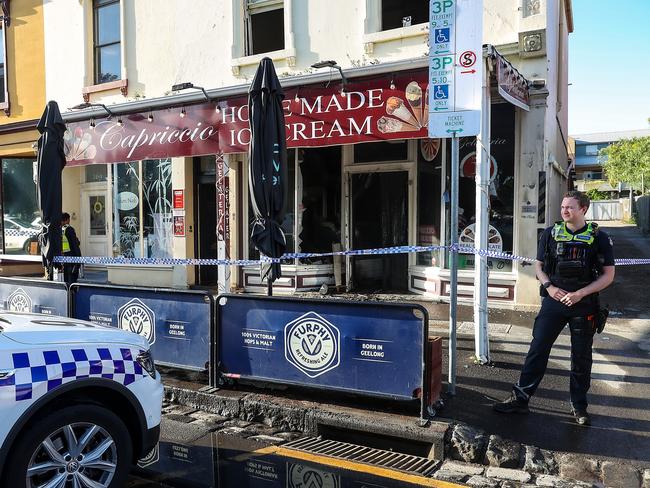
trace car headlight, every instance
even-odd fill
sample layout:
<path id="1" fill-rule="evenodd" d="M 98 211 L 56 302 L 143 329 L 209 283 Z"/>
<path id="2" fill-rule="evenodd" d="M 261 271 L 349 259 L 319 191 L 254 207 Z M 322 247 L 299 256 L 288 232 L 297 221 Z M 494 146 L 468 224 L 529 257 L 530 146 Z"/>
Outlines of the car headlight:
<path id="1" fill-rule="evenodd" d="M 152 355 L 150 350 L 146 350 L 148 351 L 141 352 L 136 358 L 137 363 L 154 379 L 156 378 L 155 362 Z"/>

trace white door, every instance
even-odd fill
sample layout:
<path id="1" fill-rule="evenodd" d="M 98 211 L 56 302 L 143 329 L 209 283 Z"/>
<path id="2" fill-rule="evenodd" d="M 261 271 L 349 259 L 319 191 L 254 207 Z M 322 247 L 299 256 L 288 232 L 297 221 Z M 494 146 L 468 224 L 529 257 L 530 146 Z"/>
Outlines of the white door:
<path id="1" fill-rule="evenodd" d="M 82 215 L 81 229 L 77 229 L 81 243 L 81 251 L 83 256 L 108 256 L 107 215 L 107 192 L 104 190 L 89 190 L 82 192 L 82 199 L 81 203 Z"/>

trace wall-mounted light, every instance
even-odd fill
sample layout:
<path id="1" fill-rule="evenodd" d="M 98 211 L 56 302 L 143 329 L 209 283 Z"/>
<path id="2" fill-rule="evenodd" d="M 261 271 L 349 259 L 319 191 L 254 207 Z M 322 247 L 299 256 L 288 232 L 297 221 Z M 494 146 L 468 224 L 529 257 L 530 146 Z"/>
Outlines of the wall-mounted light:
<path id="1" fill-rule="evenodd" d="M 184 107 L 181 109 L 180 116 L 182 118 L 184 118 L 186 115 L 186 111 Z"/>
<path id="2" fill-rule="evenodd" d="M 210 98 L 206 91 L 203 87 L 193 85 L 193 83 L 189 82 L 185 82 L 177 84 L 176 84 L 172 86 L 172 91 L 178 91 L 186 89 L 196 89 L 202 91 L 203 94 L 206 100 L 206 101 L 210 101 Z"/>
<path id="3" fill-rule="evenodd" d="M 326 61 L 322 61 L 312 64 L 311 67 L 317 69 L 327 67 L 337 69 L 340 73 L 342 82 L 341 95 L 345 95 L 345 88 L 347 84 L 347 79 L 344 74 L 342 68 L 338 65 L 336 61 L 332 60 L 328 60 Z M 329 87 L 329 81 L 327 85 Z"/>
<path id="4" fill-rule="evenodd" d="M 221 108 L 219 103 L 217 103 L 215 109 L 215 111 L 217 114 L 221 112 Z"/>
<path id="5" fill-rule="evenodd" d="M 96 125 L 95 120 L 94 118 L 91 118 L 89 124 L 89 125 L 91 129 L 95 129 Z"/>
<path id="6" fill-rule="evenodd" d="M 153 114 L 152 112 L 149 112 L 147 119 L 149 123 L 153 122 L 154 119 Z"/>
<path id="7" fill-rule="evenodd" d="M 394 82 L 394 78 L 392 76 L 391 78 L 390 84 L 389 86 L 390 90 L 395 90 L 396 88 L 396 86 Z"/>
<path id="8" fill-rule="evenodd" d="M 117 118 L 117 124 L 120 126 L 124 125 L 123 124 L 123 122 L 121 116 Z"/>

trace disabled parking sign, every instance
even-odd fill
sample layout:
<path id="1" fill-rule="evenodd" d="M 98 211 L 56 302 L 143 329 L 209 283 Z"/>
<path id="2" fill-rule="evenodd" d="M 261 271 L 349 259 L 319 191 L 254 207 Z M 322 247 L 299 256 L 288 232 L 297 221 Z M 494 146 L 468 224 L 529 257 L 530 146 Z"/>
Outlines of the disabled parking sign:
<path id="1" fill-rule="evenodd" d="M 430 0 L 429 57 L 429 137 L 433 138 L 477 135 L 480 130 L 482 64 L 482 32 L 483 2 L 479 0 Z"/>

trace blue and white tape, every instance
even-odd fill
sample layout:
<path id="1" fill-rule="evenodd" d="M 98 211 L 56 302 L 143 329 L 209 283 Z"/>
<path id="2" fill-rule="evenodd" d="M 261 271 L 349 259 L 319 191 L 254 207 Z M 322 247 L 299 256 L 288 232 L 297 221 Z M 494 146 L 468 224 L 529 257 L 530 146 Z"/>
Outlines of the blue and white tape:
<path id="1" fill-rule="evenodd" d="M 280 263 L 297 259 L 314 258 L 336 256 L 355 256 L 401 254 L 437 251 L 445 249 L 449 251 L 464 254 L 475 254 L 491 258 L 529 263 L 533 263 L 537 259 L 488 249 L 479 249 L 469 246 L 456 245 L 450 246 L 430 245 L 432 246 L 402 246 L 354 250 L 344 250 L 336 252 L 320 253 L 303 252 L 299 253 L 286 253 L 280 258 L 271 258 L 263 255 L 259 260 L 241 259 L 206 259 L 192 258 L 188 259 L 176 258 L 136 258 L 114 257 L 82 257 L 60 256 L 56 257 L 55 261 L 60 263 L 110 265 L 135 265 L 139 266 L 154 265 L 197 265 L 220 266 L 254 266 L 266 263 Z M 650 265 L 650 259 L 632 258 L 614 260 L 617 266 L 636 265 Z"/>

